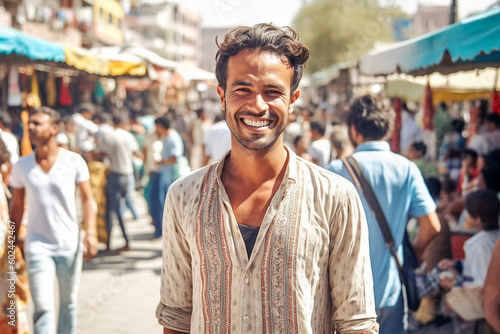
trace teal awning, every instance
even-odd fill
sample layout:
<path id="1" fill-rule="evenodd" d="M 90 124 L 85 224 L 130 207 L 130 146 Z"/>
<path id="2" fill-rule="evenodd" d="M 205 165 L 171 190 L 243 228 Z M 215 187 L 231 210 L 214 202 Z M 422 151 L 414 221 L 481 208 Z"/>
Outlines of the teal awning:
<path id="1" fill-rule="evenodd" d="M 463 70 L 500 66 L 500 8 L 496 8 L 468 18 L 435 32 L 396 44 L 387 49 L 370 53 L 360 58 L 359 67 L 361 74 L 368 75 L 384 75 L 401 72 L 416 75 L 423 75 L 435 72 L 447 74 Z"/>
<path id="2" fill-rule="evenodd" d="M 17 55 L 26 57 L 33 61 L 42 61 L 65 62 L 65 55 L 63 45 L 48 41 L 35 37 L 29 35 L 11 27 L 5 26 L 0 26 L 0 57 L 7 55 Z"/>

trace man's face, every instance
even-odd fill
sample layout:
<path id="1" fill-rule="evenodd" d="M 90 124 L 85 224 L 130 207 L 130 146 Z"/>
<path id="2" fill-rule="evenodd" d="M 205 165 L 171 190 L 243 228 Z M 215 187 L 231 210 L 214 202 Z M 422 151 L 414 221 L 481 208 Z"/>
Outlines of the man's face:
<path id="1" fill-rule="evenodd" d="M 40 112 L 30 115 L 29 122 L 29 133 L 30 139 L 33 143 L 38 144 L 46 142 L 51 137 L 55 136 L 58 132 L 58 125 L 53 123 L 52 123 L 50 115 Z"/>
<path id="2" fill-rule="evenodd" d="M 155 130 L 158 137 L 162 137 L 166 136 L 167 130 L 166 128 L 159 124 L 156 124 L 155 126 Z"/>
<path id="3" fill-rule="evenodd" d="M 286 60 L 270 52 L 251 50 L 242 50 L 236 55 L 229 58 L 227 66 L 227 86 L 225 91 L 221 86 L 217 87 L 222 107 L 225 113 L 227 123 L 234 137 L 241 146 L 251 150 L 265 150 L 276 144 L 282 145 L 282 133 L 286 127 L 289 113 L 293 111 L 293 106 L 300 94 L 298 90 L 292 95 L 290 90 L 293 73 L 293 69 Z M 237 145 L 233 140 L 232 145 Z"/>

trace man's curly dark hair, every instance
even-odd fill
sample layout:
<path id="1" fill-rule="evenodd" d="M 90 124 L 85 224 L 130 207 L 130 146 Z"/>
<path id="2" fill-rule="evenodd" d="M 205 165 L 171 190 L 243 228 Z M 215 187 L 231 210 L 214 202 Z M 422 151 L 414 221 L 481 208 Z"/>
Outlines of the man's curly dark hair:
<path id="1" fill-rule="evenodd" d="M 386 139 L 386 138 L 392 131 L 394 120 L 394 112 L 391 110 L 386 110 L 378 107 L 375 101 L 370 96 L 366 95 L 356 99 L 351 105 L 347 117 L 347 123 L 349 127 L 354 126 L 357 132 L 362 135 L 365 139 L 378 140 Z"/>
<path id="2" fill-rule="evenodd" d="M 303 69 L 310 53 L 308 48 L 301 42 L 297 33 L 291 27 L 285 27 L 281 28 L 272 24 L 261 23 L 250 27 L 244 26 L 236 28 L 228 32 L 223 41 L 219 43 L 216 37 L 216 42 L 219 49 L 216 55 L 216 77 L 221 88 L 226 89 L 227 71 L 227 65 L 229 57 L 233 56 L 245 49 L 271 52 L 277 55 L 286 57 L 290 64 L 294 70 L 291 86 L 292 95 L 297 89 L 303 73 Z"/>

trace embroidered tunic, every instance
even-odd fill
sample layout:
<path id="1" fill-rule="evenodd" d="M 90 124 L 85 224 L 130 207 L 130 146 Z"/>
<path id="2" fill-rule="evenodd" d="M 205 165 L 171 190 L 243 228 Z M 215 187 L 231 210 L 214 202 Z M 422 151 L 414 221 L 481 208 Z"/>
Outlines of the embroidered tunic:
<path id="1" fill-rule="evenodd" d="M 365 215 L 359 198 L 352 184 L 342 178 L 300 158 L 288 149 L 290 158 L 283 181 L 273 198 L 262 222 L 252 253 L 249 257 L 229 200 L 221 180 L 224 157 L 220 162 L 199 170 L 177 181 L 170 187 L 166 200 L 163 224 L 163 261 L 161 285 L 161 299 L 156 312 L 160 324 L 174 330 L 195 333 L 302 333 L 336 333 L 377 333 L 377 328 Z"/>

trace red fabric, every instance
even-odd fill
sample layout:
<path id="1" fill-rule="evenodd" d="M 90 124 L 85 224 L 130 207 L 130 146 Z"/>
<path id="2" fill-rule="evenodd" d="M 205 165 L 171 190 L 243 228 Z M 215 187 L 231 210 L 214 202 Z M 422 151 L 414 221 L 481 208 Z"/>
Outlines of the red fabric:
<path id="1" fill-rule="evenodd" d="M 427 83 L 427 85 L 424 91 L 423 112 L 423 129 L 426 130 L 434 130 L 434 125 L 435 109 L 433 103 L 432 91 L 429 83 Z"/>
<path id="2" fill-rule="evenodd" d="M 69 91 L 69 80 L 70 79 L 62 77 L 61 80 L 60 90 L 59 99 L 58 101 L 60 106 L 71 106 L 73 102 Z"/>
<path id="3" fill-rule="evenodd" d="M 400 132 L 402 124 L 402 104 L 400 98 L 395 98 L 392 106 L 395 113 L 394 129 L 393 132 L 391 139 L 391 143 L 390 143 L 392 151 L 398 153 L 400 152 Z"/>
<path id="4" fill-rule="evenodd" d="M 500 97 L 498 92 L 494 89 L 492 95 L 491 109 L 493 114 L 500 114 Z"/>
<path id="5" fill-rule="evenodd" d="M 472 235 L 463 233 L 455 232 L 451 234 L 452 258 L 456 260 L 461 260 L 465 259 L 465 253 L 463 248 L 464 244 Z"/>

